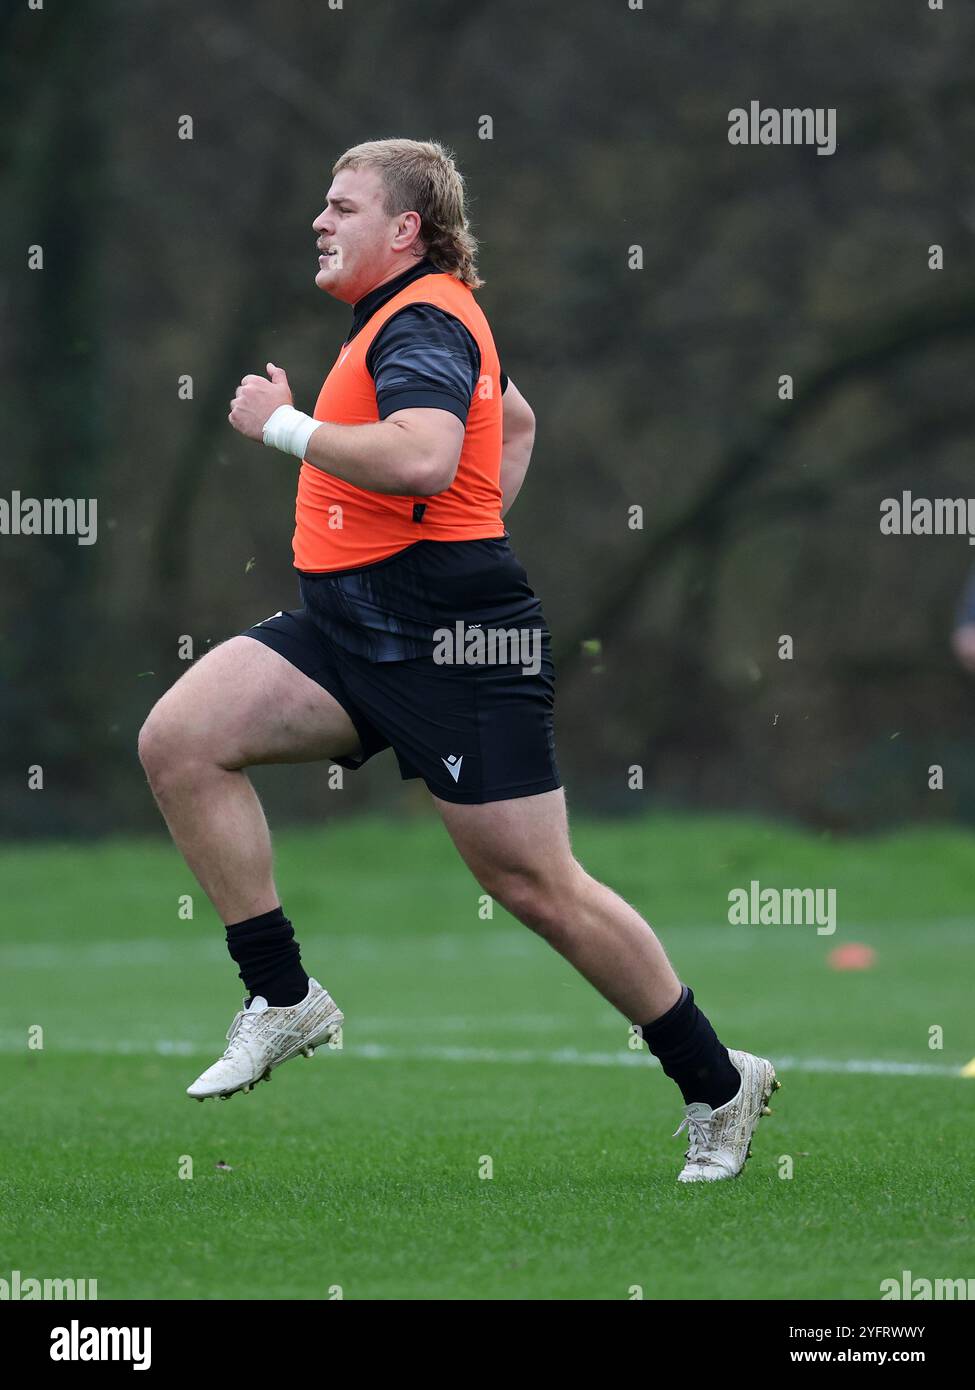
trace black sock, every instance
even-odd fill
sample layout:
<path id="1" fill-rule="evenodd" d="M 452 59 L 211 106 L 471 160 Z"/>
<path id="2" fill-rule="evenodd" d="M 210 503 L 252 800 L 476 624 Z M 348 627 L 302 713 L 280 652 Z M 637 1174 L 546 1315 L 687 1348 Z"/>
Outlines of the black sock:
<path id="1" fill-rule="evenodd" d="M 297 1004 L 308 993 L 308 977 L 300 963 L 300 947 L 295 939 L 292 925 L 279 906 L 268 913 L 226 927 L 228 950 L 233 960 L 240 966 L 239 975 L 252 998 L 258 995 L 265 997 L 269 1006 L 283 1006 Z"/>
<path id="2" fill-rule="evenodd" d="M 729 1057 L 727 1048 L 721 1044 L 707 1018 L 695 1005 L 692 991 L 685 984 L 679 1001 L 663 1016 L 641 1028 L 641 1033 L 652 1054 L 658 1058 L 666 1075 L 675 1081 L 682 1093 L 685 1104 L 703 1102 L 715 1109 L 735 1097 L 741 1085 L 741 1076 Z"/>

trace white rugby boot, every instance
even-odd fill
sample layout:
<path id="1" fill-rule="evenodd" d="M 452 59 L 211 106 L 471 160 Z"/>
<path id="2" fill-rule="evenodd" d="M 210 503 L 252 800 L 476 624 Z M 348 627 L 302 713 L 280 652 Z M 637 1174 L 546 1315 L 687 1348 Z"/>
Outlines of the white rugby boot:
<path id="1" fill-rule="evenodd" d="M 249 1092 L 259 1080 L 269 1080 L 273 1068 L 300 1054 L 311 1057 L 316 1046 L 326 1043 L 341 1027 L 345 1018 L 326 990 L 315 979 L 309 979 L 309 989 L 305 998 L 293 1006 L 269 1006 L 264 996 L 254 996 L 250 1006 L 238 1012 L 226 1036 L 229 1044 L 223 1055 L 186 1090 L 189 1096 L 201 1101 L 211 1097 L 227 1098 L 239 1091 Z"/>
<path id="2" fill-rule="evenodd" d="M 738 1094 L 716 1110 L 704 1103 L 692 1103 L 686 1107 L 684 1119 L 673 1137 L 687 1129 L 689 1140 L 685 1165 L 678 1178 L 683 1183 L 722 1180 L 738 1176 L 750 1154 L 751 1141 L 761 1116 L 771 1114 L 768 1103 L 772 1093 L 780 1087 L 771 1062 L 748 1053 L 729 1049 L 729 1058 L 743 1078 Z"/>

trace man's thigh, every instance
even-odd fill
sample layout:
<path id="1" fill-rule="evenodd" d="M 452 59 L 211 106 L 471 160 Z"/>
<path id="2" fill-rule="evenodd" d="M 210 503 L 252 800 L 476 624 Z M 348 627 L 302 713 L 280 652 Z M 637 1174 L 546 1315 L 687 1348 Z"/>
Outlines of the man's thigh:
<path id="1" fill-rule="evenodd" d="M 219 645 L 197 661 L 158 702 L 148 718 L 145 730 L 188 752 L 201 753 L 229 770 L 262 763 L 303 762 L 359 754 L 360 740 L 351 719 L 336 698 L 271 647 L 240 634 Z"/>
<path id="2" fill-rule="evenodd" d="M 529 796 L 480 804 L 460 804 L 433 797 L 434 802 L 455 845 L 476 879 L 490 892 L 499 890 L 509 881 L 527 877 L 538 881 L 552 878 L 570 871 L 574 862 L 570 844 L 564 789 L 557 789 Z"/>

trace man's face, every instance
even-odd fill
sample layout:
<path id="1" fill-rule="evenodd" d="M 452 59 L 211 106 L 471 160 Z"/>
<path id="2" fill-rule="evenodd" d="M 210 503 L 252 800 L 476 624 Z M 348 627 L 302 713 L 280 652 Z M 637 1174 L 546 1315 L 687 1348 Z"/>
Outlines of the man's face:
<path id="1" fill-rule="evenodd" d="M 312 222 L 320 254 L 316 285 L 340 301 L 352 304 L 372 289 L 403 269 L 403 248 L 409 244 L 408 232 L 397 236 L 397 227 L 402 228 L 405 214 L 388 217 L 383 209 L 384 191 L 381 176 L 376 170 L 361 168 L 357 170 L 345 169 L 336 176 L 328 192 L 325 210 Z"/>

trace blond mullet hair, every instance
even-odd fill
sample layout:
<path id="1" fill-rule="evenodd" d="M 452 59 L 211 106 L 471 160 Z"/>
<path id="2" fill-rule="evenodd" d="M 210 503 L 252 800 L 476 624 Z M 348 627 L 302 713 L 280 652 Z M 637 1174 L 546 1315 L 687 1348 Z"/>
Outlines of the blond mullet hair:
<path id="1" fill-rule="evenodd" d="M 416 211 L 421 219 L 420 238 L 427 248 L 425 255 L 440 269 L 475 290 L 484 284 L 477 271 L 476 259 L 478 243 L 469 227 L 464 180 L 449 149 L 435 141 L 423 142 L 406 139 L 386 139 L 361 143 L 347 150 L 332 167 L 333 177 L 345 169 L 372 168 L 380 174 L 385 190 L 384 214 L 391 217 L 407 211 Z"/>

